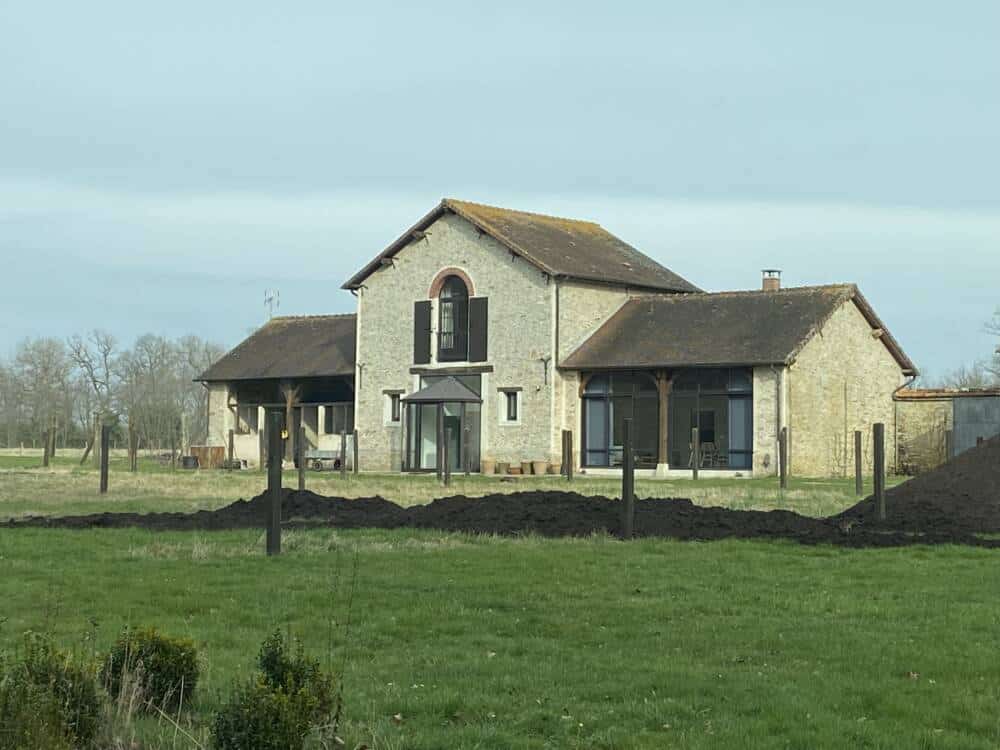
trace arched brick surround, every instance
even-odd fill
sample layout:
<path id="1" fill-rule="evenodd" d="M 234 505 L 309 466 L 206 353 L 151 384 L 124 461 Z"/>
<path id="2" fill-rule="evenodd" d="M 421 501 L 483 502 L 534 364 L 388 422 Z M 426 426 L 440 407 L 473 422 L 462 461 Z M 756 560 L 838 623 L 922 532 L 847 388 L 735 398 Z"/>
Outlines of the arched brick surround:
<path id="1" fill-rule="evenodd" d="M 475 296 L 475 290 L 471 279 L 465 271 L 456 267 L 448 267 L 438 272 L 429 288 L 428 298 L 432 299 L 438 297 L 445 280 L 450 276 L 457 276 L 465 283 L 470 297 Z"/>

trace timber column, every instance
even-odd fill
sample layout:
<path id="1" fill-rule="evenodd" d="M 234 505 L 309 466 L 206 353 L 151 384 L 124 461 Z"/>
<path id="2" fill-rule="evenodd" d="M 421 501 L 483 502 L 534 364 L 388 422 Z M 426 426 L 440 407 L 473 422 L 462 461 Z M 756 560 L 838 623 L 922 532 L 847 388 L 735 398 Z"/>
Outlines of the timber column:
<path id="1" fill-rule="evenodd" d="M 659 409 L 658 452 L 656 476 L 666 477 L 669 461 L 669 447 L 668 443 L 669 423 L 669 396 L 672 389 L 672 374 L 666 370 L 658 370 L 655 375 L 658 393 Z"/>

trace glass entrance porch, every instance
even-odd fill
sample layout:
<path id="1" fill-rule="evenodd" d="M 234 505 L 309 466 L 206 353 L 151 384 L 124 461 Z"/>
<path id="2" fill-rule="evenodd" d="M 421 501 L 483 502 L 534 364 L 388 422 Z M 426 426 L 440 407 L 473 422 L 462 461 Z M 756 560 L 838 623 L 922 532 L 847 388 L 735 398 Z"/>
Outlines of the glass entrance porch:
<path id="1" fill-rule="evenodd" d="M 481 380 L 479 376 L 426 376 L 421 379 L 422 390 L 403 398 L 405 409 L 405 436 L 404 471 L 433 471 L 438 469 L 440 444 L 441 439 L 447 442 L 448 463 L 453 472 L 467 471 L 478 472 L 480 467 L 481 401 Z"/>
<path id="2" fill-rule="evenodd" d="M 670 422 L 668 440 L 671 468 L 692 468 L 692 429 L 698 429 L 700 449 L 699 468 L 716 469 L 747 470 L 752 468 L 753 425 L 752 370 L 745 368 L 687 370 L 679 372 L 674 379 L 669 408 Z"/>

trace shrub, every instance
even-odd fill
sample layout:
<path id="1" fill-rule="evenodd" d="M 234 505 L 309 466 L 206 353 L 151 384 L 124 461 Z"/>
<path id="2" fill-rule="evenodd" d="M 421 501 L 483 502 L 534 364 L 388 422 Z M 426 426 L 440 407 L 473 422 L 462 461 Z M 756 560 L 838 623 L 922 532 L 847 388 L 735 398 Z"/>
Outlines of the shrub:
<path id="1" fill-rule="evenodd" d="M 257 750 L 301 750 L 311 729 L 326 723 L 334 709 L 335 695 L 333 678 L 321 669 L 318 661 L 310 658 L 305 654 L 301 643 L 296 642 L 294 653 L 290 653 L 279 630 L 264 641 L 257 660 L 261 672 L 236 690 L 228 702 L 216 715 L 212 729 L 213 745 L 218 750 L 243 750 L 248 747 Z"/>
<path id="2" fill-rule="evenodd" d="M 62 748 L 90 746 L 101 724 L 102 705 L 93 669 L 75 663 L 65 654 L 57 650 L 48 638 L 35 634 L 27 634 L 23 661 L 15 662 L 4 660 L 0 677 L 0 746 L 7 748 Z"/>
<path id="3" fill-rule="evenodd" d="M 138 685 L 141 694 L 143 705 L 174 709 L 189 699 L 196 687 L 199 673 L 196 648 L 191 640 L 174 638 L 162 634 L 151 628 L 125 628 L 119 636 L 104 662 L 100 677 L 113 697 L 119 697 L 123 688 L 131 682 Z"/>

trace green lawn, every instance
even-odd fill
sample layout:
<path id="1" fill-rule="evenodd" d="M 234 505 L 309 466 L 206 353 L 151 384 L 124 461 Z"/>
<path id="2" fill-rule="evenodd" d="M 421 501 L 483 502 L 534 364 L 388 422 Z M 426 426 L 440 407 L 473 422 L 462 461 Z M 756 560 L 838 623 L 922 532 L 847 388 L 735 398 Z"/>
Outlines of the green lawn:
<path id="1" fill-rule="evenodd" d="M 51 630 L 61 644 L 86 652 L 104 649 L 124 623 L 150 624 L 197 640 L 204 660 L 201 693 L 183 721 L 202 741 L 212 712 L 236 677 L 250 673 L 259 643 L 274 626 L 289 629 L 346 675 L 346 746 L 378 748 L 995 748 L 1000 746 L 1000 577 L 991 551 L 955 547 L 855 550 L 743 541 L 699 543 L 647 540 L 625 543 L 602 537 L 576 540 L 502 539 L 430 532 L 313 530 L 286 534 L 281 558 L 266 559 L 260 532 L 172 533 L 0 529 L 0 645 L 14 648 L 25 629 Z M 0 473 L 0 516 L 71 509 L 216 507 L 263 483 L 260 475 L 113 473 L 111 497 L 97 497 L 93 473 L 58 464 L 49 472 L 11 467 Z M 797 484 L 782 497 L 769 480 L 760 481 L 640 483 L 640 494 L 699 495 L 700 503 L 834 507 L 854 502 L 845 480 Z M 345 485 L 356 496 L 381 488 L 414 501 L 439 494 L 433 480 L 364 476 Z M 149 747 L 194 747 L 152 720 L 139 728 Z M 525 485 L 471 479 L 466 489 L 486 492 Z M 613 491 L 614 482 L 574 482 L 583 491 Z M 352 627 L 345 624 L 353 588 Z"/>

